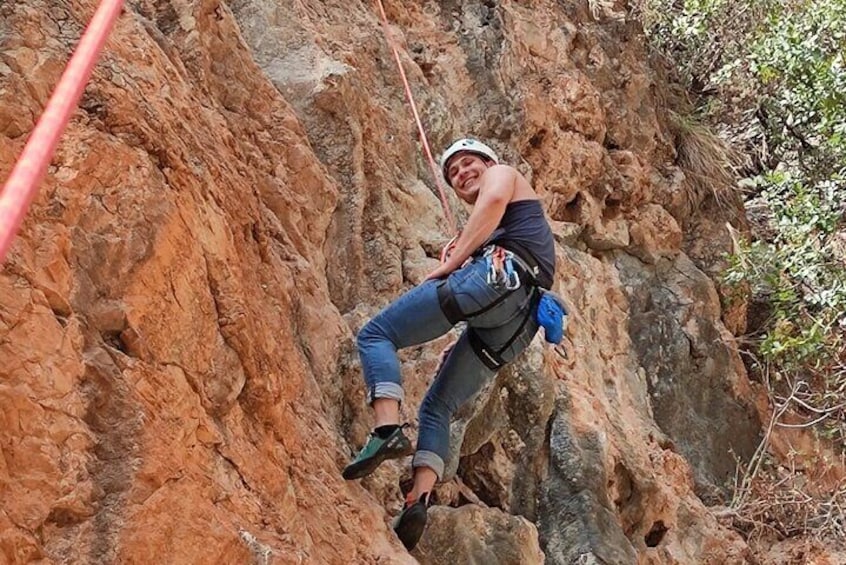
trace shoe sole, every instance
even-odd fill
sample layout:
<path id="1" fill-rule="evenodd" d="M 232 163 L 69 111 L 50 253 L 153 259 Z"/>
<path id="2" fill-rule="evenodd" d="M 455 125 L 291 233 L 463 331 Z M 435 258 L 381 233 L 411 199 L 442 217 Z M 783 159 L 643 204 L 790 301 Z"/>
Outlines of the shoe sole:
<path id="1" fill-rule="evenodd" d="M 413 453 L 410 443 L 406 440 L 406 445 L 401 453 L 394 453 L 378 451 L 374 456 L 369 459 L 356 464 L 351 464 L 344 468 L 342 472 L 342 477 L 346 480 L 353 480 L 365 477 L 373 472 L 380 464 L 386 460 L 404 457 Z M 383 447 L 387 446 L 387 442 Z"/>
<path id="2" fill-rule="evenodd" d="M 425 505 L 420 503 L 416 503 L 406 510 L 395 530 L 398 537 L 408 551 L 413 550 L 421 538 L 427 522 L 427 510 Z"/>

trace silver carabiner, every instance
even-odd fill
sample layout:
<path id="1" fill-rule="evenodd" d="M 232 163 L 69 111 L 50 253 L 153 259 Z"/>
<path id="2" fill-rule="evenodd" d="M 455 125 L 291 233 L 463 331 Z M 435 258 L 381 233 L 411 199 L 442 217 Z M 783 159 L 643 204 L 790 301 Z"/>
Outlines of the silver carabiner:
<path id="1" fill-rule="evenodd" d="M 505 288 L 512 291 L 520 288 L 521 282 L 518 273 L 514 270 L 513 261 L 510 252 L 506 255 L 505 266 Z"/>

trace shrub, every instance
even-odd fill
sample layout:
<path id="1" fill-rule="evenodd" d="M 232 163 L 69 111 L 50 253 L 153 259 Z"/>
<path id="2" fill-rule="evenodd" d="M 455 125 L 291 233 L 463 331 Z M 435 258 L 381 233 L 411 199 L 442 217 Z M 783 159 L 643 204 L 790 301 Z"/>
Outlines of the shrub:
<path id="1" fill-rule="evenodd" d="M 824 535 L 842 531 L 843 511 L 833 517 L 829 509 L 840 508 L 845 494 L 842 484 L 830 493 L 811 493 L 797 487 L 805 480 L 791 471 L 765 472 L 778 466 L 765 454 L 770 432 L 777 426 L 807 426 L 846 452 L 846 59 L 846 0 L 751 0 L 743 3 L 726 0 L 635 0 L 635 8 L 654 47 L 674 63 L 693 100 L 694 110 L 730 136 L 726 141 L 749 154 L 746 178 L 737 180 L 749 197 L 768 209 L 768 225 L 741 243 L 723 278 L 727 284 L 750 289 L 757 299 L 768 302 L 768 321 L 751 337 L 753 367 L 770 391 L 774 417 L 760 450 L 744 470 L 732 506 L 741 523 L 763 525 L 763 518 L 776 516 L 772 501 L 791 502 L 820 510 L 818 514 L 780 513 L 767 531 L 782 537 L 815 532 Z M 780 418 L 788 412 L 803 419 L 800 423 L 786 424 Z"/>

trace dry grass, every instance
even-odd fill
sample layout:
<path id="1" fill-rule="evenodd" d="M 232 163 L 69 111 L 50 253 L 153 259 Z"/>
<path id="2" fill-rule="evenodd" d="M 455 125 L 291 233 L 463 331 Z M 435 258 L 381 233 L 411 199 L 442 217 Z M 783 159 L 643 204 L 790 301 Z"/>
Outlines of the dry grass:
<path id="1" fill-rule="evenodd" d="M 723 514 L 731 518 L 733 527 L 741 533 L 751 542 L 755 542 L 802 537 L 808 537 L 828 543 L 833 547 L 838 546 L 846 548 L 846 480 L 824 492 L 814 492 L 813 481 L 803 472 L 792 466 L 787 467 L 771 465 L 747 484 L 741 504 Z"/>
<path id="2" fill-rule="evenodd" d="M 832 547 L 846 547 L 846 478 L 824 487 L 821 479 L 834 469 L 846 466 L 843 454 L 839 462 L 822 461 L 806 468 L 798 468 L 793 457 L 785 462 L 776 462 L 768 451 L 772 435 L 778 426 L 786 426 L 781 421 L 786 414 L 798 407 L 807 408 L 807 386 L 801 381 L 792 384 L 788 397 L 780 397 L 773 389 L 768 377 L 765 381 L 773 404 L 773 411 L 762 441 L 747 466 L 738 465 L 735 493 L 727 509 L 717 513 L 717 517 L 730 519 L 731 525 L 753 543 L 800 537 L 807 537 L 827 543 Z M 802 425 L 811 428 L 820 422 L 812 421 Z M 824 412 L 821 408 L 814 412 Z"/>
<path id="3" fill-rule="evenodd" d="M 675 144 L 677 155 L 676 163 L 687 176 L 686 190 L 690 212 L 699 208 L 708 198 L 712 198 L 719 204 L 724 205 L 730 202 L 735 202 L 739 192 L 737 185 L 737 167 L 740 161 L 739 154 L 710 129 L 691 118 L 682 116 L 674 112 L 670 112 L 669 121 Z"/>
<path id="4" fill-rule="evenodd" d="M 592 16 L 596 21 L 600 21 L 605 18 L 609 18 L 613 20 L 625 20 L 626 16 L 625 12 L 614 12 L 615 0 L 588 0 L 588 5 Z"/>

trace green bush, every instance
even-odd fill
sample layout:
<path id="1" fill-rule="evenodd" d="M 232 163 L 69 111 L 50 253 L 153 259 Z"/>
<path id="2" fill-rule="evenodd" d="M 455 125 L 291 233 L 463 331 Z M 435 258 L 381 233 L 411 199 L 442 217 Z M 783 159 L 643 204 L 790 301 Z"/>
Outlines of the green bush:
<path id="1" fill-rule="evenodd" d="M 770 214 L 769 236 L 744 244 L 726 272 L 726 282 L 746 285 L 769 302 L 773 313 L 758 340 L 757 352 L 776 369 L 776 377 L 814 378 L 815 384 L 825 387 L 841 385 L 846 327 L 846 254 L 844 247 L 846 195 L 846 0 L 752 0 L 742 3 L 725 0 L 640 0 L 636 7 L 654 47 L 677 63 L 687 87 L 694 92 L 696 111 L 715 121 L 723 120 L 727 131 L 741 132 L 757 127 L 767 152 L 755 176 L 740 181 L 750 197 L 765 202 Z M 728 139 L 736 145 L 744 146 L 736 139 Z"/>
<path id="2" fill-rule="evenodd" d="M 843 354 L 844 331 L 846 327 L 846 269 L 841 245 L 843 216 L 843 196 L 846 192 L 843 182 L 838 180 L 813 184 L 806 179 L 797 179 L 785 173 L 772 173 L 759 178 L 759 197 L 766 201 L 772 214 L 771 222 L 772 238 L 768 241 L 756 241 L 741 247 L 724 276 L 729 284 L 748 283 L 756 295 L 768 297 L 774 313 L 759 346 L 761 354 L 784 371 L 799 372 L 804 368 L 819 372 L 827 367 L 835 372 Z"/>
<path id="3" fill-rule="evenodd" d="M 810 187 L 842 178 L 846 148 L 846 25 L 846 0 L 822 0 L 804 3 L 792 10 L 782 8 L 769 15 L 767 31 L 758 33 L 750 47 L 750 71 L 762 90 L 760 104 L 768 117 L 765 121 L 769 141 L 778 159 L 801 171 Z"/>
<path id="4" fill-rule="evenodd" d="M 846 59 L 846 0 L 751 0 L 743 3 L 724 0 L 636 0 L 635 8 L 654 47 L 674 63 L 693 103 L 689 111 L 705 116 L 710 123 L 731 134 L 727 142 L 750 155 L 749 178 L 737 180 L 747 191 L 747 198 L 767 210 L 767 219 L 730 259 L 723 281 L 752 293 L 756 304 L 767 303 L 768 320 L 750 337 L 753 368 L 771 393 L 773 416 L 761 448 L 746 466 L 731 505 L 743 533 L 766 531 L 780 537 L 811 535 L 844 541 L 846 486 L 832 492 L 802 493 L 802 508 L 815 510 L 811 519 L 792 512 L 778 512 L 801 491 L 789 485 L 804 484 L 804 478 L 761 463 L 770 460 L 765 450 L 770 434 L 776 426 L 809 427 L 846 453 Z M 804 420 L 787 425 L 780 419 L 789 412 Z"/>

